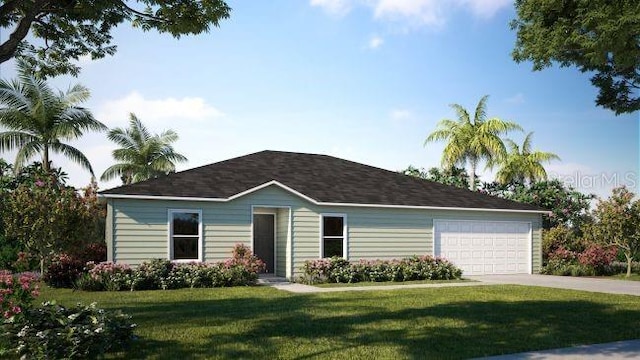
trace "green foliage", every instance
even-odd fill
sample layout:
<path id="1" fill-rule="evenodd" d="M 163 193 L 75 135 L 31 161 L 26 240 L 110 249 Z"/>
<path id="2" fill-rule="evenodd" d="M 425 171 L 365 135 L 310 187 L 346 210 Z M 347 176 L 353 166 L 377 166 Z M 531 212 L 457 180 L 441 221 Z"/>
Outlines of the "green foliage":
<path id="1" fill-rule="evenodd" d="M 444 168 L 450 168 L 458 165 L 463 166 L 469 163 L 470 169 L 469 189 L 476 190 L 476 169 L 481 161 L 487 160 L 487 167 L 500 162 L 507 156 L 505 146 L 500 136 L 514 130 L 522 130 L 518 124 L 495 118 L 486 119 L 486 105 L 488 94 L 479 101 L 472 120 L 468 111 L 458 104 L 451 104 L 457 115 L 457 120 L 444 119 L 439 122 L 436 129 L 425 139 L 425 144 L 435 141 L 446 141 L 441 163 Z"/>
<path id="2" fill-rule="evenodd" d="M 590 236 L 597 241 L 607 245 L 614 246 L 620 250 L 624 255 L 627 261 L 627 276 L 630 276 L 632 269 L 632 261 L 640 255 L 640 200 L 635 199 L 635 194 L 624 187 L 614 188 L 611 196 L 606 200 L 600 200 L 593 212 L 594 222 L 590 229 Z"/>
<path id="3" fill-rule="evenodd" d="M 33 300 L 39 295 L 39 289 L 36 276 L 29 273 L 23 273 L 19 275 L 15 275 L 6 270 L 0 270 L 0 318 L 4 321 L 13 322 L 24 316 L 24 312 L 31 308 Z"/>
<path id="4" fill-rule="evenodd" d="M 86 306 L 78 305 L 70 307 L 65 307 L 52 302 L 46 302 L 40 307 L 26 310 L 24 316 L 11 322 L 7 322 L 3 325 L 4 335 L 8 337 L 11 345 L 10 352 L 24 358 L 35 359 L 92 359 L 103 358 L 105 354 L 121 350 L 127 347 L 134 338 L 133 331 L 136 325 L 131 322 L 131 317 L 118 310 L 108 311 L 96 307 L 96 302 Z"/>
<path id="5" fill-rule="evenodd" d="M 80 276 L 84 273 L 87 263 L 97 263 L 107 261 L 106 246 L 105 242 L 95 242 L 83 246 L 78 250 L 72 249 L 71 253 L 60 253 L 52 256 L 43 279 L 49 286 L 68 288 L 72 287 Z"/>
<path id="6" fill-rule="evenodd" d="M 149 131 L 132 112 L 128 129 L 116 128 L 109 131 L 108 138 L 119 146 L 112 154 L 117 163 L 107 168 L 100 179 L 106 181 L 120 176 L 124 185 L 166 175 L 175 171 L 175 163 L 186 162 L 187 158 L 175 151 L 171 144 L 178 140 L 178 135 L 172 130 L 167 130 L 160 134 L 151 135 Z"/>
<path id="7" fill-rule="evenodd" d="M 152 290 L 162 289 L 197 288 L 244 286 L 255 284 L 258 278 L 258 273 L 263 272 L 265 268 L 264 262 L 251 253 L 251 249 L 243 244 L 236 244 L 233 249 L 231 258 L 219 263 L 192 262 L 188 263 L 175 263 L 165 259 L 155 259 L 143 262 L 140 266 L 134 269 L 125 264 L 118 264 L 110 262 L 102 262 L 97 264 L 90 262 L 86 263 L 85 273 L 76 278 L 74 284 L 76 288 L 89 291 Z"/>
<path id="8" fill-rule="evenodd" d="M 43 170 L 50 170 L 49 151 L 59 153 L 82 166 L 93 174 L 93 170 L 86 156 L 78 149 L 62 142 L 79 138 L 87 131 L 103 131 L 107 129 L 105 125 L 96 120 L 88 109 L 77 106 L 89 98 L 89 90 L 78 84 L 72 86 L 66 93 L 54 91 L 44 80 L 36 78 L 30 69 L 23 64 L 18 67 L 19 78 L 12 81 L 0 80 L 0 125 L 8 130 L 0 133 L 0 152 L 6 151 L 17 150 L 15 162 L 16 173 L 30 159 L 36 155 L 41 153 Z"/>
<path id="9" fill-rule="evenodd" d="M 451 263 L 444 259 L 432 257 L 433 256 L 415 256 L 397 260 L 385 261 L 379 260 L 371 261 L 363 260 L 353 263 L 339 257 L 306 261 L 303 266 L 303 274 L 300 281 L 308 284 L 327 283 L 352 283 L 372 281 L 372 282 L 430 280 L 446 280 L 461 279 L 462 271 Z"/>
<path id="10" fill-rule="evenodd" d="M 555 61 L 562 67 L 575 66 L 581 71 L 593 74 L 590 82 L 600 90 L 596 100 L 597 105 L 613 110 L 616 114 L 629 113 L 640 110 L 640 98 L 637 93 L 640 87 L 640 4 L 637 0 L 516 0 L 515 5 L 518 18 L 512 21 L 511 27 L 518 32 L 513 57 L 517 62 L 532 61 L 534 70 L 540 70 L 550 66 Z"/>
<path id="11" fill-rule="evenodd" d="M 509 150 L 504 160 L 498 164 L 500 167 L 496 175 L 496 179 L 499 183 L 506 184 L 511 182 L 528 183 L 539 181 L 547 180 L 547 174 L 541 162 L 546 162 L 560 159 L 557 155 L 549 152 L 535 151 L 531 150 L 532 131 L 525 138 L 521 147 L 513 141 L 509 139 L 506 140 Z"/>
<path id="12" fill-rule="evenodd" d="M 99 240 L 104 241 L 104 234 L 99 232 L 104 215 L 104 207 L 98 203 L 93 191 L 93 198 L 80 196 L 74 189 L 62 186 L 53 178 L 36 179 L 32 186 L 28 184 L 22 184 L 8 194 L 4 194 L 0 213 L 4 227 L 4 234 L 7 238 L 18 239 L 21 249 L 42 260 L 55 253 L 80 249 L 86 244 Z"/>
<path id="13" fill-rule="evenodd" d="M 556 179 L 554 180 L 537 182 L 529 184 L 515 183 L 503 184 L 495 183 L 484 183 L 480 191 L 487 194 L 537 206 L 552 211 L 551 215 L 543 215 L 543 228 L 547 230 L 559 226 L 568 226 L 579 233 L 582 226 L 590 221 L 589 211 L 590 207 L 590 203 L 594 196 L 590 194 L 586 195 L 563 183 Z"/>
<path id="14" fill-rule="evenodd" d="M 542 233 L 542 247 L 543 263 L 546 263 L 550 255 L 560 248 L 563 248 L 571 251 L 578 252 L 584 250 L 584 242 L 576 235 L 576 231 L 564 225 L 559 225 L 548 229 L 544 229 Z"/>
<path id="15" fill-rule="evenodd" d="M 112 44 L 112 30 L 122 23 L 128 22 L 135 27 L 147 31 L 154 29 L 161 33 L 167 33 L 177 38 L 183 35 L 198 34 L 209 31 L 211 26 L 218 26 L 221 20 L 228 18 L 231 10 L 223 0 L 183 0 L 179 1 L 167 0 L 137 0 L 133 1 L 105 0 L 49 1 L 42 0 L 32 1 L 19 0 L 4 2 L 0 7 L 0 26 L 4 29 L 13 29 L 0 46 L 0 64 L 16 56 L 38 70 L 38 74 L 44 77 L 65 74 L 77 75 L 80 69 L 76 61 L 83 56 L 90 56 L 95 60 L 116 53 L 116 46 Z"/>
<path id="16" fill-rule="evenodd" d="M 431 168 L 427 171 L 409 165 L 405 170 L 401 170 L 400 173 L 406 175 L 424 179 L 436 182 L 461 188 L 468 188 L 469 184 L 469 176 L 464 168 L 454 167 L 442 169 L 434 167 Z M 476 186 L 480 184 L 480 183 L 476 175 Z"/>
<path id="17" fill-rule="evenodd" d="M 258 278 L 257 269 L 263 268 L 262 262 L 241 264 L 230 261 L 219 263 L 204 263 L 200 262 L 184 263 L 176 263 L 163 259 L 155 259 L 143 263 L 136 268 L 132 268 L 125 264 L 117 264 L 106 262 L 95 264 L 89 263 L 87 267 L 88 272 L 81 275 L 74 283 L 76 289 L 88 291 L 104 291 L 164 290 L 186 288 L 206 288 L 219 287 L 246 286 L 255 284 Z"/>

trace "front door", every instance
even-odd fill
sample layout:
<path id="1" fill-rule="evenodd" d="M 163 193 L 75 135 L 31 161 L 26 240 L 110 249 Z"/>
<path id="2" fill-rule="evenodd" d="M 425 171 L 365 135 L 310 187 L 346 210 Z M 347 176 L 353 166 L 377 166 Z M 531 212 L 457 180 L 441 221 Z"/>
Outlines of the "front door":
<path id="1" fill-rule="evenodd" d="M 266 263 L 266 273 L 274 273 L 274 266 L 275 260 L 274 251 L 275 233 L 274 235 L 275 227 L 275 214 L 253 214 L 253 228 L 254 254 Z"/>

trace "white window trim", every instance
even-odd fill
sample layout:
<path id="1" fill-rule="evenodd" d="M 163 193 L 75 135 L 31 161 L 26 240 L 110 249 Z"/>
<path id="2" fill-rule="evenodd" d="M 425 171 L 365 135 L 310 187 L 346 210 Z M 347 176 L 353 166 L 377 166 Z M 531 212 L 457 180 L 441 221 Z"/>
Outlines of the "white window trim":
<path id="1" fill-rule="evenodd" d="M 319 216 L 319 231 L 320 235 L 319 240 L 319 258 L 322 259 L 324 254 L 324 217 L 339 217 L 343 218 L 343 237 L 331 236 L 327 236 L 327 238 L 343 238 L 343 258 L 348 260 L 348 227 L 347 214 L 341 213 L 321 213 Z"/>
<path id="2" fill-rule="evenodd" d="M 168 209 L 168 250 L 167 255 L 169 260 L 173 262 L 180 263 L 186 263 L 196 261 L 204 262 L 203 231 L 203 218 L 201 209 Z M 198 214 L 199 223 L 198 226 L 198 258 L 194 259 L 174 259 L 173 248 L 173 221 L 172 221 L 174 213 L 185 213 Z"/>

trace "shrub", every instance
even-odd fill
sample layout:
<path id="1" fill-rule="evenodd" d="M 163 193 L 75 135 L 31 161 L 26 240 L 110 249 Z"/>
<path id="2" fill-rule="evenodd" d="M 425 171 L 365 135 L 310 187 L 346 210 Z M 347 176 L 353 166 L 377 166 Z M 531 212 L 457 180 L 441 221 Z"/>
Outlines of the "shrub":
<path id="1" fill-rule="evenodd" d="M 171 261 L 164 259 L 155 259 L 153 260 L 144 262 L 138 266 L 135 272 L 133 272 L 131 290 L 144 290 L 167 289 L 166 280 L 173 269 L 174 265 Z"/>
<path id="2" fill-rule="evenodd" d="M 578 255 L 578 260 L 581 265 L 592 267 L 596 275 L 604 275 L 612 272 L 610 265 L 615 260 L 617 253 L 617 249 L 613 247 L 608 247 L 606 248 L 597 244 L 592 244 L 584 251 Z"/>
<path id="3" fill-rule="evenodd" d="M 0 270 L 0 313 L 5 320 L 13 321 L 31 307 L 33 299 L 39 295 L 39 289 L 37 283 L 37 276 L 31 273 L 24 273 L 19 275 L 15 275 L 5 270 Z"/>
<path id="4" fill-rule="evenodd" d="M 53 287 L 72 288 L 76 282 L 86 271 L 86 264 L 90 262 L 97 263 L 106 261 L 106 245 L 102 242 L 89 243 L 81 249 L 72 253 L 60 253 L 52 256 L 50 263 L 44 276 L 44 281 L 49 285 Z"/>
<path id="5" fill-rule="evenodd" d="M 581 240 L 577 238 L 574 231 L 566 226 L 560 225 L 547 230 L 543 230 L 542 237 L 542 247 L 543 261 L 546 263 L 552 253 L 558 249 L 562 248 L 573 251 L 583 251 L 584 246 Z"/>
<path id="6" fill-rule="evenodd" d="M 61 253 L 53 256 L 47 269 L 47 271 L 44 275 L 43 279 L 49 286 L 63 288 L 68 288 L 72 287 L 77 278 L 82 274 L 84 267 L 84 263 L 77 258 L 65 253 Z"/>
<path id="7" fill-rule="evenodd" d="M 247 246 L 239 244 L 234 249 L 232 258 L 220 263 L 206 263 L 202 262 L 176 263 L 163 259 L 156 259 L 144 262 L 134 269 L 125 264 L 115 264 L 111 262 L 104 262 L 97 264 L 91 262 L 87 263 L 86 269 L 87 273 L 76 279 L 75 286 L 79 290 L 96 291 L 105 290 L 109 291 L 130 290 L 138 290 L 175 289 L 188 287 L 193 288 L 201 288 L 254 285 L 258 278 L 258 272 L 263 271 L 265 267 L 264 262 L 252 254 Z"/>
<path id="8" fill-rule="evenodd" d="M 110 262 L 104 262 L 97 264 L 89 262 L 86 267 L 88 273 L 79 278 L 76 284 L 76 288 L 83 290 L 95 291 L 99 290 L 118 291 L 131 289 L 133 280 L 132 278 L 133 270 L 126 264 L 117 264 Z"/>
<path id="9" fill-rule="evenodd" d="M 251 272 L 257 273 L 264 272 L 266 268 L 266 264 L 260 259 L 251 252 L 250 248 L 243 244 L 239 243 L 234 246 L 232 253 L 232 258 L 225 262 L 225 266 L 231 267 L 236 265 L 241 266 Z"/>
<path id="10" fill-rule="evenodd" d="M 134 338 L 133 331 L 136 325 L 131 322 L 131 318 L 119 311 L 108 311 L 97 308 L 95 303 L 88 306 L 63 307 L 53 302 L 44 302 L 41 307 L 27 310 L 25 316 L 13 322 L 5 322 L 4 327 L 5 336 L 11 341 L 11 352 L 24 358 L 43 359 L 90 359 L 101 358 L 107 353 L 120 350 L 127 346 Z"/>
<path id="11" fill-rule="evenodd" d="M 300 281 L 311 284 L 327 282 L 350 283 L 365 281 L 379 282 L 386 281 L 438 280 L 460 279 L 462 275 L 462 271 L 446 260 L 441 258 L 436 258 L 428 256 L 414 256 L 400 260 L 380 261 L 363 260 L 353 263 L 338 257 L 308 261 L 303 265 L 303 275 Z"/>

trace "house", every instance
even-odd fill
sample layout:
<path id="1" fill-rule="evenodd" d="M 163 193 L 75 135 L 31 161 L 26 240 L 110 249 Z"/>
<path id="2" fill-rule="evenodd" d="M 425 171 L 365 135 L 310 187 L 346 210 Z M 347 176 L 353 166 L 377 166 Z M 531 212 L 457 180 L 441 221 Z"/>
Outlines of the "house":
<path id="1" fill-rule="evenodd" d="M 290 278 L 299 274 L 304 261 L 333 256 L 342 256 L 349 260 L 370 259 L 390 259 L 427 254 L 445 257 L 463 269 L 464 274 L 538 273 L 541 265 L 541 215 L 547 212 L 536 207 L 416 178 L 370 166 L 325 155 L 272 151 L 263 151 L 145 181 L 100 192 L 107 203 L 106 235 L 109 260 L 135 265 L 152 258 L 167 258 L 174 261 L 218 261 L 228 258 L 235 243 L 248 244 L 267 265 L 267 272 Z"/>

